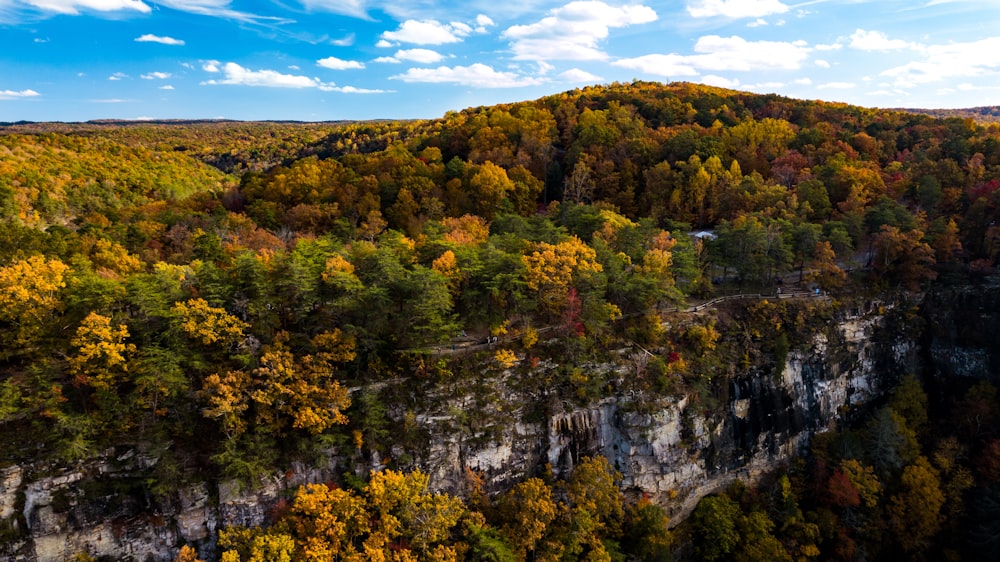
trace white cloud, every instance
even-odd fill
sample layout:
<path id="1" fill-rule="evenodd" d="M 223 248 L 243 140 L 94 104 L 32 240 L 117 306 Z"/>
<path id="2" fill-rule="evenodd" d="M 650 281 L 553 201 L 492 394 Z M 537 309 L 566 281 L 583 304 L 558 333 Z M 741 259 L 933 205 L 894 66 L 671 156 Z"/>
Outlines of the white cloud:
<path id="1" fill-rule="evenodd" d="M 352 61 L 340 59 L 336 57 L 329 57 L 315 61 L 317 65 L 328 69 L 335 70 L 364 69 L 365 65 L 358 61 Z"/>
<path id="2" fill-rule="evenodd" d="M 383 56 L 377 58 L 373 60 L 373 62 L 380 63 L 384 63 L 397 64 L 402 62 L 398 59 L 391 56 Z"/>
<path id="3" fill-rule="evenodd" d="M 287 67 L 291 70 L 295 70 L 297 71 L 302 69 L 297 65 L 290 65 Z"/>
<path id="4" fill-rule="evenodd" d="M 697 76 L 701 70 L 717 71 L 798 70 L 811 50 L 801 41 L 792 42 L 748 41 L 738 36 L 724 37 L 712 35 L 702 37 L 695 43 L 694 51 L 700 54 L 690 55 L 668 54 L 655 54 L 634 58 L 615 61 L 613 65 L 641 70 L 646 73 L 661 76 Z"/>
<path id="5" fill-rule="evenodd" d="M 175 89 L 174 86 L 170 85 L 163 85 L 165 86 L 160 86 L 159 89 L 164 90 L 173 90 Z"/>
<path id="6" fill-rule="evenodd" d="M 185 45 L 185 41 L 166 36 L 158 36 L 151 34 L 145 34 L 133 40 L 137 42 L 153 42 L 166 45 L 179 46 Z"/>
<path id="7" fill-rule="evenodd" d="M 610 63 L 617 66 L 639 70 L 648 74 L 667 77 L 685 77 L 696 76 L 700 74 L 689 57 L 676 54 L 651 54 L 638 57 L 618 60 Z"/>
<path id="8" fill-rule="evenodd" d="M 602 78 L 586 71 L 576 68 L 574 68 L 563 72 L 558 75 L 559 79 L 564 82 L 575 83 L 586 83 L 590 84 L 602 82 Z"/>
<path id="9" fill-rule="evenodd" d="M 465 37 L 472 33 L 473 30 L 471 26 L 461 22 L 450 22 L 450 26 L 455 34 L 461 37 Z"/>
<path id="10" fill-rule="evenodd" d="M 839 43 L 832 44 L 818 44 L 814 46 L 817 51 L 831 51 L 838 50 L 842 49 L 843 45 Z"/>
<path id="11" fill-rule="evenodd" d="M 810 78 L 806 77 L 807 78 L 802 78 L 794 80 L 793 81 L 792 83 L 798 85 L 810 85 L 812 84 L 812 80 Z"/>
<path id="12" fill-rule="evenodd" d="M 233 62 L 227 62 L 221 68 L 224 78 L 219 80 L 210 80 L 202 82 L 203 85 L 236 85 L 260 87 L 291 88 L 318 88 L 332 91 L 334 86 L 323 82 L 316 78 L 297 75 L 283 74 L 273 70 L 264 70 L 254 71 L 243 67 Z M 216 68 L 213 64 L 212 68 Z"/>
<path id="13" fill-rule="evenodd" d="M 444 56 L 434 50 L 417 48 L 413 49 L 400 50 L 396 52 L 393 58 L 398 62 L 403 60 L 415 62 L 423 64 L 429 64 L 438 62 L 444 59 Z"/>
<path id="14" fill-rule="evenodd" d="M 392 93 L 394 90 L 368 89 L 358 88 L 351 86 L 346 86 L 342 87 L 336 87 L 332 88 L 332 91 L 336 91 L 347 94 L 373 94 Z"/>
<path id="15" fill-rule="evenodd" d="M 346 36 L 342 38 L 338 39 L 331 40 L 330 44 L 334 46 L 344 47 L 348 47 L 353 45 L 356 37 L 354 33 L 351 33 Z"/>
<path id="16" fill-rule="evenodd" d="M 302 4 L 309 9 L 323 11 L 365 19 L 369 19 L 366 9 L 366 0 L 302 0 Z"/>
<path id="17" fill-rule="evenodd" d="M 864 51 L 888 51 L 908 49 L 920 49 L 921 45 L 896 39 L 891 41 L 886 34 L 878 31 L 866 31 L 862 29 L 857 29 L 851 36 L 850 47 L 856 49 Z"/>
<path id="18" fill-rule="evenodd" d="M 402 74 L 389 77 L 410 83 L 450 83 L 479 88 L 506 88 L 536 85 L 544 82 L 540 79 L 524 76 L 509 72 L 499 72 L 488 66 L 480 63 L 476 63 L 469 66 L 458 66 L 452 67 L 440 66 L 436 68 L 412 68 Z"/>
<path id="19" fill-rule="evenodd" d="M 767 26 L 768 22 L 761 18 L 759 18 L 754 21 L 747 24 L 747 27 L 754 28 L 758 27 Z"/>
<path id="20" fill-rule="evenodd" d="M 162 5 L 180 11 L 201 15 L 224 18 L 243 22 L 254 23 L 268 22 L 273 23 L 290 23 L 294 21 L 286 18 L 266 16 L 262 16 L 245 12 L 241 12 L 230 8 L 231 0 L 155 0 L 155 4 Z"/>
<path id="21" fill-rule="evenodd" d="M 816 86 L 817 90 L 834 89 L 852 89 L 856 87 L 856 84 L 852 82 L 828 82 L 830 83 L 821 84 Z"/>
<path id="22" fill-rule="evenodd" d="M 701 18 L 720 16 L 734 19 L 745 18 L 755 18 L 788 12 L 790 8 L 778 0 L 690 0 L 687 4 L 687 11 L 692 17 Z"/>
<path id="23" fill-rule="evenodd" d="M 388 48 L 396 46 L 396 43 L 393 43 L 384 39 L 381 39 L 374 45 L 378 48 Z"/>
<path id="24" fill-rule="evenodd" d="M 716 75 L 706 75 L 700 78 L 700 82 L 707 85 L 725 88 L 734 89 L 740 87 L 740 82 L 737 78 L 732 80 Z"/>
<path id="25" fill-rule="evenodd" d="M 478 33 L 488 33 L 487 27 L 492 27 L 496 25 L 494 21 L 489 17 L 483 14 L 479 14 L 476 18 L 476 26 L 475 31 Z"/>
<path id="26" fill-rule="evenodd" d="M 880 75 L 896 79 L 893 84 L 897 87 L 910 88 L 918 85 L 947 80 L 952 81 L 987 75 L 994 75 L 1000 72 L 1000 37 L 991 37 L 977 41 L 926 46 L 922 51 L 923 59 L 883 71 Z"/>
<path id="27" fill-rule="evenodd" d="M 149 73 L 143 74 L 139 77 L 146 80 L 167 79 L 171 77 L 171 73 L 159 72 L 153 72 Z"/>
<path id="28" fill-rule="evenodd" d="M 396 31 L 387 31 L 381 34 L 382 40 L 425 45 L 436 45 L 460 42 L 463 32 L 455 29 L 451 24 L 443 24 L 434 20 L 407 20 L 402 23 Z M 380 41 L 379 46 L 383 46 Z"/>
<path id="29" fill-rule="evenodd" d="M 115 73 L 110 76 L 109 76 L 108 80 L 113 81 L 118 81 L 128 77 L 128 75 L 122 72 L 115 72 Z"/>
<path id="30" fill-rule="evenodd" d="M 17 91 L 11 90 L 0 90 L 0 100 L 5 100 L 35 97 L 40 96 L 39 92 L 29 89 Z"/>
<path id="31" fill-rule="evenodd" d="M 128 10 L 144 13 L 151 13 L 151 8 L 140 0 L 23 0 L 28 4 L 41 10 L 70 15 L 78 15 L 82 10 L 106 12 Z"/>
<path id="32" fill-rule="evenodd" d="M 620 28 L 655 21 L 658 17 L 654 10 L 644 5 L 611 6 L 603 2 L 594 0 L 572 2 L 550 11 L 550 15 L 533 24 L 512 26 L 502 33 L 501 37 L 510 41 L 516 60 L 606 60 L 609 56 L 598 48 L 598 43 L 608 37 L 610 28 Z"/>
<path id="33" fill-rule="evenodd" d="M 210 60 L 208 61 L 204 61 L 202 68 L 204 71 L 214 73 L 220 72 L 219 64 L 222 64 L 218 61 Z"/>
<path id="34" fill-rule="evenodd" d="M 827 61 L 822 59 L 817 59 L 814 61 L 815 65 L 825 69 L 831 68 L 831 64 Z"/>

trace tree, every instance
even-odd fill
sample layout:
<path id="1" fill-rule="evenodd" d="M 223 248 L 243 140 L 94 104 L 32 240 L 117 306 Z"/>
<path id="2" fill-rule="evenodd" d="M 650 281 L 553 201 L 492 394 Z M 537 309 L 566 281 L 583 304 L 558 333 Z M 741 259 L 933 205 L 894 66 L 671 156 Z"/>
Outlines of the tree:
<path id="1" fill-rule="evenodd" d="M 837 290 L 843 286 L 846 280 L 846 273 L 839 266 L 836 262 L 836 257 L 834 252 L 830 243 L 826 241 L 820 241 L 815 244 L 812 256 L 812 261 L 811 265 L 812 269 L 807 277 L 809 282 L 815 282 L 825 291 Z"/>
<path id="2" fill-rule="evenodd" d="M 88 386 L 102 393 L 114 393 L 123 376 L 128 370 L 129 365 L 128 356 L 136 351 L 136 346 L 125 342 L 129 335 L 126 325 L 112 325 L 111 318 L 92 312 L 80 325 L 70 343 L 77 348 L 77 353 L 69 358 L 70 367 L 75 376 L 75 384 Z"/>
<path id="3" fill-rule="evenodd" d="M 942 493 L 938 474 L 926 458 L 921 456 L 915 462 L 904 469 L 900 481 L 900 491 L 889 499 L 888 510 L 890 526 L 898 543 L 905 551 L 913 553 L 925 550 L 933 536 L 939 531 L 941 524 L 941 511 L 945 499 Z"/>
<path id="4" fill-rule="evenodd" d="M 625 551 L 640 560 L 652 562 L 666 562 L 672 559 L 670 551 L 673 544 L 673 537 L 668 528 L 669 519 L 663 509 L 643 497 L 637 503 L 630 505 L 626 513 L 626 525 L 622 543 Z"/>
<path id="5" fill-rule="evenodd" d="M 708 561 L 727 559 L 736 549 L 739 543 L 740 537 L 737 525 L 740 514 L 740 506 L 726 495 L 704 497 L 699 503 L 693 514 L 694 533 L 697 538 L 696 550 L 702 559 Z"/>
<path id="6" fill-rule="evenodd" d="M 38 344 L 33 339 L 43 333 L 48 323 L 62 308 L 60 290 L 66 286 L 65 277 L 69 267 L 57 258 L 49 259 L 39 256 L 33 256 L 23 260 L 19 260 L 0 268 L 0 321 L 12 327 L 11 336 L 5 334 L 5 338 L 11 338 L 7 343 L 8 352 L 23 347 L 33 347 Z"/>
<path id="7" fill-rule="evenodd" d="M 596 252 L 574 235 L 567 240 L 556 244 L 541 242 L 535 243 L 533 252 L 522 256 L 526 271 L 527 288 L 537 292 L 538 301 L 543 310 L 553 312 L 559 310 L 574 282 L 594 273 L 602 271 L 602 265 L 596 261 Z"/>
<path id="8" fill-rule="evenodd" d="M 544 536 L 549 526 L 557 516 L 557 505 L 553 497 L 551 489 L 539 478 L 531 478 L 516 485 L 499 499 L 499 518 L 503 522 L 500 529 L 514 547 L 522 560 L 526 559 L 527 553 L 533 551 L 538 543 Z"/>
<path id="9" fill-rule="evenodd" d="M 243 331 L 250 326 L 241 320 L 227 313 L 224 309 L 210 306 L 207 301 L 201 298 L 196 298 L 185 302 L 178 302 L 174 305 L 173 310 L 177 317 L 181 330 L 189 337 L 205 346 L 209 346 L 217 343 L 230 344 L 236 342 L 243 336 Z"/>
<path id="10" fill-rule="evenodd" d="M 935 265 L 934 253 L 930 246 L 922 241 L 924 233 L 916 229 L 904 232 L 891 225 L 883 225 L 871 242 L 875 253 L 872 265 L 877 273 L 890 279 L 895 280 L 910 290 L 918 290 L 922 282 L 936 279 L 937 273 L 931 268 Z"/>

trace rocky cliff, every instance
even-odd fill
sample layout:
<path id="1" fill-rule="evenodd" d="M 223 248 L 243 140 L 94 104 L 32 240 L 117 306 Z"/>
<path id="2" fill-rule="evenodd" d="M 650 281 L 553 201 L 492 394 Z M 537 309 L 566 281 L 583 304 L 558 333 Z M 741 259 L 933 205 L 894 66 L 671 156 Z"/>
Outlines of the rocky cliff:
<path id="1" fill-rule="evenodd" d="M 395 381 L 399 391 L 422 394 L 408 420 L 420 438 L 418 447 L 391 446 L 391 454 L 430 474 L 433 487 L 462 492 L 468 468 L 481 475 L 488 490 L 497 491 L 548 465 L 556 476 L 566 474 L 582 456 L 604 454 L 622 474 L 625 491 L 645 495 L 668 508 L 675 521 L 685 517 L 702 497 L 724 487 L 736 478 L 752 481 L 801 452 L 813 433 L 827 429 L 886 392 L 918 349 L 905 332 L 885 327 L 891 307 L 867 304 L 843 312 L 832 325 L 816 330 L 809 344 L 790 351 L 781 370 L 756 368 L 715 387 L 713 405 L 689 395 L 670 399 L 623 391 L 583 407 L 553 396 L 529 395 L 508 372 L 482 378 L 477 384 L 490 390 L 491 401 L 483 403 L 483 392 L 454 385 L 448 389 L 412 388 L 413 381 Z M 352 465 L 357 473 L 380 466 L 385 459 L 340 457 L 333 453 L 317 465 L 297 465 L 247 488 L 234 482 L 217 483 L 197 480 L 166 498 L 151 498 L 147 480 L 158 459 L 137 449 L 109 450 L 98 459 L 72 467 L 43 464 L 7 467 L 0 472 L 0 558 L 18 561 L 65 560 L 80 552 L 126 560 L 171 561 L 182 543 L 197 544 L 203 557 L 212 554 L 216 529 L 231 524 L 260 524 L 276 502 L 302 483 L 332 480 Z M 610 382 L 632 376 L 626 363 L 584 365 L 583 370 L 602 370 Z M 543 362 L 534 367 L 540 372 L 553 367 Z"/>

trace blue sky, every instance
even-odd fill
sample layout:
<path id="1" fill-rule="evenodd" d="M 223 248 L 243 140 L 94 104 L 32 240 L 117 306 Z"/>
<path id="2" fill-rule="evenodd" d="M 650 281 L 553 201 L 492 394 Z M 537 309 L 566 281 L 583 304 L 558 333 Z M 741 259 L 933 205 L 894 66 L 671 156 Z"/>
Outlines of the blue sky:
<path id="1" fill-rule="evenodd" d="M 467 107 L 530 99 L 591 84 L 633 80 L 692 81 L 750 91 L 871 106 L 945 108 L 1000 105 L 1000 0 L 738 0 L 616 1 L 476 0 L 439 2 L 419 0 L 0 0 L 0 121 L 78 121 L 94 119 L 201 118 L 319 120 L 390 118 L 432 118 Z"/>

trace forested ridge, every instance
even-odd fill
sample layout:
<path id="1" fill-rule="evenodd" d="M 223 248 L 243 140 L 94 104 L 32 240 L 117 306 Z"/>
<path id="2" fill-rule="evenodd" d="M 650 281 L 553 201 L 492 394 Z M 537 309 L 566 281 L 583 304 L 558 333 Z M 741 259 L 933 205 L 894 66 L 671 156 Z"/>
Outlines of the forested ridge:
<path id="1" fill-rule="evenodd" d="M 686 396 L 710 413 L 727 382 L 749 369 L 779 373 L 787 355 L 852 299 L 888 294 L 909 298 L 940 282 L 979 282 L 994 272 L 1000 246 L 1000 127 L 977 122 L 739 92 L 698 85 L 636 82 L 581 89 L 526 102 L 462 110 L 435 120 L 344 123 L 186 123 L 57 125 L 42 131 L 14 125 L 0 139 L 0 462 L 77 463 L 113 447 L 136 446 L 159 459 L 148 476 L 120 491 L 158 501 L 199 471 L 245 480 L 335 451 L 358 467 L 380 462 L 385 471 L 359 474 L 346 465 L 341 481 L 303 488 L 275 511 L 270 529 L 226 529 L 219 537 L 224 560 L 296 559 L 477 560 L 669 559 L 672 555 L 711 560 L 987 557 L 999 548 L 995 532 L 1000 474 L 1000 402 L 991 383 L 940 389 L 929 400 L 917 376 L 905 379 L 888 403 L 854 428 L 822 435 L 812 455 L 761 489 L 738 488 L 703 501 L 688 524 L 670 533 L 663 510 L 646 501 L 624 501 L 608 461 L 588 458 L 564 481 L 542 467 L 511 491 L 487 490 L 472 471 L 464 498 L 429 492 L 416 455 L 427 438 L 418 422 L 428 386 L 475 392 L 475 408 L 456 417 L 457 430 L 488 440 L 487 419 L 513 422 L 511 408 L 477 381 L 483 373 L 508 373 L 537 396 L 583 405 L 624 390 L 644 396 L 648 406 Z M 794 283 L 831 298 L 754 300 L 723 313 L 669 321 L 676 305 L 729 292 L 767 293 Z M 636 345 L 652 357 L 629 377 L 581 368 L 586 363 L 615 362 L 615 350 Z M 11 541 L 26 527 L 16 514 L 1 524 Z M 478 342 L 496 342 L 482 352 L 440 353 Z M 920 330 L 920 320 L 903 311 L 900 329 Z M 403 379 L 410 393 L 379 383 Z M 976 409 L 975 427 L 960 412 Z"/>

